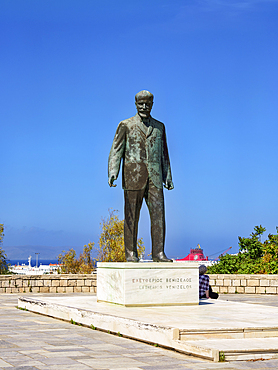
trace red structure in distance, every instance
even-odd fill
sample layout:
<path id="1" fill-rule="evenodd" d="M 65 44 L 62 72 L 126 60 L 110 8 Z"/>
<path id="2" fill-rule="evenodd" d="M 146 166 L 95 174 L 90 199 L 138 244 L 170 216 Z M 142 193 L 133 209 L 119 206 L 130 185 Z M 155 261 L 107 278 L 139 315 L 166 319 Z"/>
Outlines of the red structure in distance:
<path id="1" fill-rule="evenodd" d="M 203 249 L 201 248 L 199 244 L 198 244 L 196 248 L 192 248 L 191 247 L 190 252 L 185 258 L 181 259 L 176 259 L 176 261 L 208 261 L 208 257 L 205 257 L 203 253 Z"/>

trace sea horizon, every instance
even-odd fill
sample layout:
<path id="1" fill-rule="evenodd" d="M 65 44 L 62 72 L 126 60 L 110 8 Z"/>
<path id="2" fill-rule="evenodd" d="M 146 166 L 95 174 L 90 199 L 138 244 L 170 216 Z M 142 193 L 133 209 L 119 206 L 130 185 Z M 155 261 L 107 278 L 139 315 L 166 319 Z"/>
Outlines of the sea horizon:
<path id="1" fill-rule="evenodd" d="M 21 265 L 23 264 L 28 265 L 28 259 L 11 259 L 6 262 L 11 265 L 16 265 L 20 264 Z M 39 259 L 38 262 L 38 266 L 40 266 L 40 264 L 47 265 L 52 264 L 56 264 L 58 263 L 58 259 Z M 36 260 L 31 259 L 31 266 L 34 267 L 36 266 Z"/>

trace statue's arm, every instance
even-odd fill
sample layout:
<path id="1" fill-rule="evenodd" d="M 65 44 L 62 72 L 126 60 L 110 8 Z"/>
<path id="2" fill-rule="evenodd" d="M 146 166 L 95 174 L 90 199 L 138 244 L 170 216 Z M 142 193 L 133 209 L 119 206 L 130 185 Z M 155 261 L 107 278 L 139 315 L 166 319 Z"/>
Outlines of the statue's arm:
<path id="1" fill-rule="evenodd" d="M 108 183 L 110 187 L 114 187 L 117 185 L 113 183 L 117 178 L 119 173 L 121 161 L 122 158 L 124 153 L 126 140 L 126 129 L 125 125 L 121 122 L 118 126 L 112 145 L 109 156 L 108 165 Z"/>
<path id="2" fill-rule="evenodd" d="M 168 150 L 166 136 L 165 129 L 164 127 L 162 138 L 162 166 L 164 187 L 169 190 L 172 190 L 174 187 L 172 180 L 171 170 L 170 163 L 169 155 Z"/>

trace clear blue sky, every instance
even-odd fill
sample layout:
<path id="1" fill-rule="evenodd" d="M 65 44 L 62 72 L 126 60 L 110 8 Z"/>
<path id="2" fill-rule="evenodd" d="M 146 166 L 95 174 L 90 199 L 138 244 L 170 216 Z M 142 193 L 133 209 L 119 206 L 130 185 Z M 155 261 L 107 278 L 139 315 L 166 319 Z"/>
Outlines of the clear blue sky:
<path id="1" fill-rule="evenodd" d="M 272 234 L 278 225 L 277 166 L 278 108 L 278 0 L 192 0 L 116 1 L 72 0 L 1 0 L 0 5 L 0 35 L 1 175 L 0 188 L 1 192 L 0 221 L 6 226 L 3 246 L 9 258 L 26 257 L 32 252 L 40 252 L 40 259 L 55 257 L 65 248 L 73 247 L 79 250 L 90 241 L 97 241 L 100 233 L 99 224 L 110 208 L 119 210 L 119 216 L 123 219 L 123 194 L 119 177 L 117 188 L 109 188 L 107 181 L 107 159 L 118 122 L 135 115 L 134 95 L 143 88 L 151 91 L 155 97 L 152 117 L 165 122 L 175 190 L 165 192 L 167 228 L 166 252 L 169 257 L 185 257 L 199 242 L 208 256 L 233 246 L 231 253 L 238 250 L 238 236 L 248 236 L 256 225 L 262 224 Z M 149 217 L 144 204 L 140 224 L 139 235 L 145 240 L 146 252 L 150 253 Z"/>

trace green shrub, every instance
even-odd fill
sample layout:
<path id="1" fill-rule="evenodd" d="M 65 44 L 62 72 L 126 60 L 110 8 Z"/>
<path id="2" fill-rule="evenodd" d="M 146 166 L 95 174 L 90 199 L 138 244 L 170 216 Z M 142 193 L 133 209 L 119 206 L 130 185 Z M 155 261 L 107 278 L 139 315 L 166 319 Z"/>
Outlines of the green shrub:
<path id="1" fill-rule="evenodd" d="M 278 227 L 276 227 L 276 235 L 269 234 L 267 240 L 261 243 L 261 237 L 266 229 L 261 226 L 255 226 L 254 230 L 248 238 L 239 237 L 239 253 L 236 255 L 232 255 L 228 254 L 221 256 L 217 264 L 208 267 L 208 273 L 211 274 L 278 274 Z"/>

